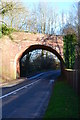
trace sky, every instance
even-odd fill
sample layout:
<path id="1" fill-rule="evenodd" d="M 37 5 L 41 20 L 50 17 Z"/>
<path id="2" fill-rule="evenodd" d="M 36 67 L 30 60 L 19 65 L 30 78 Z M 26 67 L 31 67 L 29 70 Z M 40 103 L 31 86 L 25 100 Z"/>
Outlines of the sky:
<path id="1" fill-rule="evenodd" d="M 50 3 L 54 6 L 52 7 L 57 7 L 61 10 L 66 10 L 70 9 L 72 5 L 76 2 L 80 1 L 80 0 L 20 0 L 26 7 L 29 6 L 27 7 L 32 7 L 33 2 L 34 4 L 38 4 L 39 2 L 43 2 Z"/>
<path id="2" fill-rule="evenodd" d="M 73 2 L 78 2 L 80 0 L 22 0 L 20 1 L 27 2 L 70 2 L 68 3 Z"/>
<path id="3" fill-rule="evenodd" d="M 57 6 L 59 9 L 62 9 L 65 10 L 65 9 L 70 9 L 71 5 L 74 4 L 75 2 L 79 2 L 80 0 L 14 0 L 14 1 L 21 2 L 27 7 L 27 6 L 32 7 L 32 5 L 33 3 L 38 4 L 39 2 L 46 2 L 46 3 L 51 3 L 53 6 Z M 11 0 L 2 0 L 2 1 L 11 1 Z M 13 1 L 13 0 L 12 1 Z"/>

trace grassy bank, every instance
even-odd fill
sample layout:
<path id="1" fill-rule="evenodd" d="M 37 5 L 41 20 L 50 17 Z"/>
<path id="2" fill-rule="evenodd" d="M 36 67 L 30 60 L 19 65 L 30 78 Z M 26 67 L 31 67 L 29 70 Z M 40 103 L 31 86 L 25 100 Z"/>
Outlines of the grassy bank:
<path id="1" fill-rule="evenodd" d="M 74 91 L 71 87 L 72 86 L 70 86 L 65 82 L 67 81 L 57 81 L 54 86 L 54 88 L 49 104 L 45 114 L 44 118 L 79 118 L 79 102 L 78 97 Z"/>

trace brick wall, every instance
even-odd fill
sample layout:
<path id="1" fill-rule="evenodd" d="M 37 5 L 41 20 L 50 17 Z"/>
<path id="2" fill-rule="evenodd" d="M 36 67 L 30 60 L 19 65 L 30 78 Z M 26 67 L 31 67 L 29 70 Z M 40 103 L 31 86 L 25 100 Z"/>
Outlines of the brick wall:
<path id="1" fill-rule="evenodd" d="M 16 79 L 16 72 L 18 67 L 19 69 L 19 63 L 17 63 L 17 61 L 23 52 L 32 45 L 38 44 L 43 45 L 49 46 L 56 50 L 63 58 L 63 37 L 61 36 L 48 35 L 38 34 L 34 34 L 22 32 L 15 32 L 11 34 L 13 35 L 12 36 L 13 40 L 11 40 L 8 36 L 4 36 L 1 38 L 0 39 L 0 76 L 1 76 L 6 79 Z"/>

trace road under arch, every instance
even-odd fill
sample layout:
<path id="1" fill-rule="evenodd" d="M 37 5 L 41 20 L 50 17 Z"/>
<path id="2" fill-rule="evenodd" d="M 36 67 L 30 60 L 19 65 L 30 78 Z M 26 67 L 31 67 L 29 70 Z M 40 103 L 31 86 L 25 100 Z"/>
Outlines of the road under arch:
<path id="1" fill-rule="evenodd" d="M 34 45 L 32 45 L 26 49 L 21 53 L 19 55 L 16 60 L 16 70 L 17 74 L 15 74 L 19 76 L 17 77 L 20 77 L 20 60 L 28 53 L 34 50 L 40 49 L 49 51 L 50 52 L 57 56 L 57 57 L 60 61 L 61 71 L 62 75 L 64 72 L 64 63 L 63 59 L 59 53 L 54 49 L 48 46 L 42 45 L 38 45 L 40 44 L 36 45 L 38 44 Z"/>

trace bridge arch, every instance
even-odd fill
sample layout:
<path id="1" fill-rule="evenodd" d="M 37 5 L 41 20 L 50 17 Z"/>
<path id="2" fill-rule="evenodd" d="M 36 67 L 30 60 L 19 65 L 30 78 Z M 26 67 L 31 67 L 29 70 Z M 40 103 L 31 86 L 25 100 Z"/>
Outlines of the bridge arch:
<path id="1" fill-rule="evenodd" d="M 61 73 L 64 73 L 64 63 L 63 59 L 59 53 L 54 49 L 48 46 L 44 45 L 36 44 L 37 45 L 32 45 L 27 48 L 19 53 L 19 55 L 18 53 L 15 60 L 16 66 L 16 78 L 17 76 L 20 77 L 20 61 L 23 57 L 24 56 L 29 52 L 33 51 L 34 50 L 39 49 L 46 50 L 52 53 L 57 56 L 57 57 L 60 61 L 61 71 Z"/>

